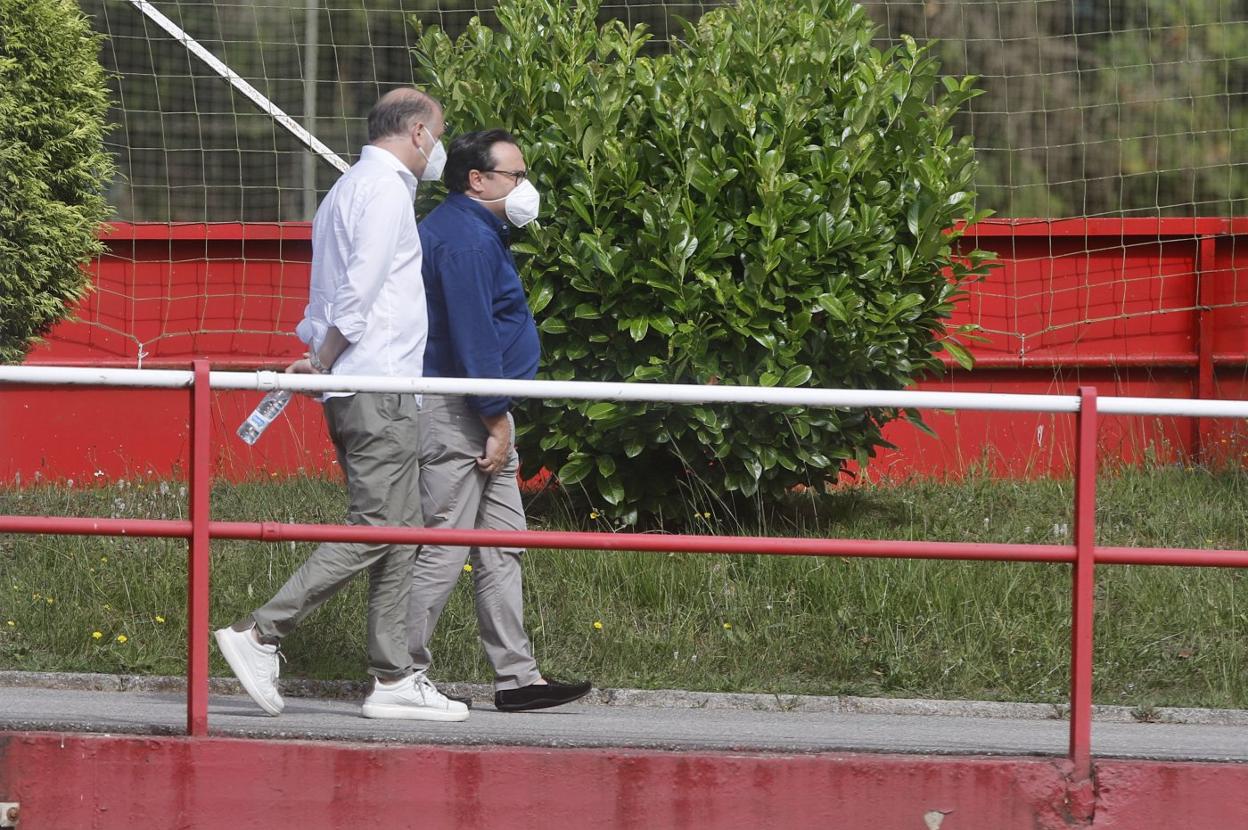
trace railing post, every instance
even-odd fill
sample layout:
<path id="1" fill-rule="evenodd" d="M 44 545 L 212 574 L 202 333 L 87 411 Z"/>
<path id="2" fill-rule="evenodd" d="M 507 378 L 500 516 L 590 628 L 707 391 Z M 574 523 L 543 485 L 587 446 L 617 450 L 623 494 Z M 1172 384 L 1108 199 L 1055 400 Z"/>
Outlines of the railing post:
<path id="1" fill-rule="evenodd" d="M 207 735 L 209 588 L 210 539 L 208 530 L 210 514 L 211 464 L 210 458 L 211 398 L 208 361 L 197 360 L 193 362 L 194 378 L 191 390 L 190 433 L 191 440 L 189 482 L 191 533 L 188 551 L 188 627 L 187 732 L 192 736 Z"/>
<path id="2" fill-rule="evenodd" d="M 1085 781 L 1091 776 L 1091 751 L 1093 616 L 1095 569 L 1094 564 L 1097 455 L 1097 395 L 1095 387 L 1079 387 L 1080 407 L 1077 418 L 1074 524 L 1076 555 L 1073 571 L 1070 726 L 1069 756 L 1073 764 L 1074 781 Z"/>

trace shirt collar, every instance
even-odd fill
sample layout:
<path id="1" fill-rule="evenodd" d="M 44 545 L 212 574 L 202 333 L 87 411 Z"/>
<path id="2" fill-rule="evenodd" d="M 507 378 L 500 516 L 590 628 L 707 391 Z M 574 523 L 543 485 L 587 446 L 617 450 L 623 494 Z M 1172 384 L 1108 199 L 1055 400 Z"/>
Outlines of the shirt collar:
<path id="1" fill-rule="evenodd" d="M 369 143 L 361 149 L 360 161 L 366 160 L 378 162 L 396 171 L 403 180 L 408 189 L 410 194 L 414 197 L 418 184 L 418 180 L 396 155 L 385 149 Z"/>
<path id="2" fill-rule="evenodd" d="M 448 195 L 447 201 L 461 209 L 466 211 L 479 220 L 484 222 L 490 228 L 498 233 L 505 243 L 509 242 L 510 230 L 508 226 L 481 203 L 462 193 L 453 193 Z"/>

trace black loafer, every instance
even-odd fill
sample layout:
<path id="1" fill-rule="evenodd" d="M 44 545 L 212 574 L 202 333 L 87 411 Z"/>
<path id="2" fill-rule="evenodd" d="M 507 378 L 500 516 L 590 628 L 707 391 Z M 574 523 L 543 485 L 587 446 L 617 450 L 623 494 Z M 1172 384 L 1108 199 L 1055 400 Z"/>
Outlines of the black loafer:
<path id="1" fill-rule="evenodd" d="M 495 706 L 500 711 L 510 712 L 535 710 L 553 707 L 573 702 L 585 696 L 592 688 L 590 681 L 568 684 L 548 679 L 547 684 L 535 684 L 514 689 L 496 691 L 495 696 Z"/>

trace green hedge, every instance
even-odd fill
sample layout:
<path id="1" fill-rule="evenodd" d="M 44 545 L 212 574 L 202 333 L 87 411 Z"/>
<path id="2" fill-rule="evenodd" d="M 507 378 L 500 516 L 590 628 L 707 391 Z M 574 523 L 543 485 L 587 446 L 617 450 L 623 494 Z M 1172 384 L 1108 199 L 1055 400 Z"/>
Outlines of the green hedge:
<path id="1" fill-rule="evenodd" d="M 0 363 L 20 362 L 33 342 L 64 317 L 89 289 L 89 279 L 82 266 L 101 249 L 97 231 L 110 212 L 101 193 L 113 174 L 113 162 L 103 145 L 108 98 L 104 73 L 97 59 L 99 42 L 73 0 L 0 0 Z"/>
<path id="2" fill-rule="evenodd" d="M 897 389 L 938 368 L 941 348 L 966 360 L 955 334 L 944 330 L 961 282 L 983 273 L 986 253 L 954 257 L 955 224 L 979 219 L 971 186 L 975 165 L 969 137 L 955 138 L 949 120 L 975 92 L 972 79 L 940 78 L 937 60 L 911 40 L 884 52 L 871 46 L 874 27 L 860 6 L 845 0 L 746 0 L 707 14 L 667 53 L 647 55 L 647 36 L 616 21 L 597 27 L 598 3 L 506 0 L 497 6 L 497 31 L 475 22 L 455 42 L 437 28 L 422 32 L 415 54 L 421 79 L 446 105 L 448 122 L 458 131 L 502 124 L 518 134 L 544 201 L 543 218 L 514 245 L 542 336 L 545 378 Z M 549 401 L 525 404 L 518 438 L 526 469 L 554 469 L 563 485 L 618 522 L 768 499 L 793 486 L 828 479 L 848 460 L 869 461 L 885 423 L 908 414 L 894 410 L 850 411 Z"/>

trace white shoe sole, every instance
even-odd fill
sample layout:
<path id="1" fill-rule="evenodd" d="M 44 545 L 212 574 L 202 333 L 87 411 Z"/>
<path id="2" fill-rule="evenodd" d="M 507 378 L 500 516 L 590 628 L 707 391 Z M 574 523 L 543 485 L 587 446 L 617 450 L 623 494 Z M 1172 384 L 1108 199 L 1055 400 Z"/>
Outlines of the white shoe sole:
<path id="1" fill-rule="evenodd" d="M 275 717 L 281 714 L 284 707 L 284 701 L 275 705 L 269 701 L 260 693 L 254 676 L 248 669 L 246 661 L 226 632 L 231 632 L 230 628 L 214 631 L 214 637 L 221 652 L 233 672 L 244 689 L 255 703 L 268 714 Z"/>
<path id="2" fill-rule="evenodd" d="M 365 702 L 362 707 L 362 716 L 366 718 L 418 720 L 449 722 L 459 722 L 467 720 L 469 714 L 469 710 L 457 711 L 398 704 L 379 704 Z"/>

